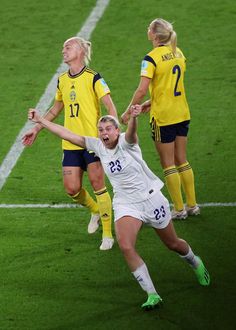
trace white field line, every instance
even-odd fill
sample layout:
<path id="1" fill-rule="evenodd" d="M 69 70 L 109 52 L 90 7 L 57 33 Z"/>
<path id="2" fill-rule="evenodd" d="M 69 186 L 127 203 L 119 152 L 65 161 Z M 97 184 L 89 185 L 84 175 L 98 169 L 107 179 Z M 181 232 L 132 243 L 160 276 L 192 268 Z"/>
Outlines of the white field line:
<path id="1" fill-rule="evenodd" d="M 82 207 L 81 205 L 77 204 L 0 204 L 0 208 L 13 208 L 11 209 L 20 208 L 53 208 L 57 209 L 72 208 L 78 208 Z"/>
<path id="2" fill-rule="evenodd" d="M 3 209 L 8 208 L 6 209 L 13 208 L 11 209 L 20 208 L 51 208 L 55 209 L 74 208 L 78 208 L 82 207 L 81 205 L 77 204 L 0 204 L 0 210 L 1 208 Z M 202 208 L 211 207 L 236 207 L 236 202 L 226 203 L 216 203 L 213 202 L 209 203 L 203 203 L 198 205 Z"/>
<path id="3" fill-rule="evenodd" d="M 24 149 L 21 139 L 25 132 L 35 124 L 27 121 L 16 138 L 14 143 L 0 166 L 0 190 L 1 190 L 11 172 Z M 89 39 L 99 20 L 102 16 L 105 10 L 108 5 L 110 0 L 98 0 L 95 6 L 88 17 L 81 29 L 77 34 L 77 36 L 80 36 L 86 39 Z M 40 110 L 41 114 L 44 114 L 48 109 L 55 96 L 55 92 L 57 83 L 58 75 L 66 70 L 67 66 L 62 62 L 46 88 L 37 105 L 36 104 L 36 109 Z M 25 114 L 26 117 L 26 111 Z"/>

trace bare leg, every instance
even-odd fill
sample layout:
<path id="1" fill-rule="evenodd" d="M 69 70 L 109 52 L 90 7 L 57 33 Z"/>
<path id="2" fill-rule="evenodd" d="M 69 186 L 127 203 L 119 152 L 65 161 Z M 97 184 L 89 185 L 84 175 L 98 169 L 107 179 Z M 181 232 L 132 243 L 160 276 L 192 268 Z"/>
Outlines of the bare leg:
<path id="1" fill-rule="evenodd" d="M 139 266 L 141 266 L 144 262 L 140 256 L 138 254 L 135 249 L 136 239 L 137 239 L 137 235 L 142 226 L 142 222 L 141 221 L 129 216 L 125 217 L 123 217 L 115 222 L 116 237 L 121 251 L 122 252 L 127 263 L 129 267 L 132 272 L 136 270 Z"/>
<path id="2" fill-rule="evenodd" d="M 64 187 L 66 191 L 70 196 L 74 196 L 76 194 L 80 191 L 82 187 L 82 183 L 83 175 L 84 171 L 79 167 L 78 167 L 67 166 L 63 167 L 63 179 Z"/>
<path id="3" fill-rule="evenodd" d="M 169 249 L 179 253 L 180 257 L 182 258 L 193 267 L 195 273 L 197 277 L 199 283 L 203 286 L 208 286 L 210 283 L 210 276 L 202 261 L 199 257 L 194 254 L 191 248 L 186 241 L 177 237 L 172 221 L 170 221 L 170 222 L 166 228 L 162 229 L 155 229 L 160 238 L 163 242 Z"/>
<path id="4" fill-rule="evenodd" d="M 163 229 L 155 229 L 160 238 L 163 242 L 169 249 L 174 251 L 178 253 L 183 256 L 188 254 L 189 250 L 189 246 L 187 242 L 184 240 L 179 238 L 176 233 L 173 224 L 171 220 L 168 225 L 168 226 Z"/>
<path id="5" fill-rule="evenodd" d="M 96 191 L 100 190 L 105 187 L 105 177 L 103 169 L 100 161 L 98 161 L 88 164 L 87 168 L 88 176 L 90 182 L 92 186 L 94 191 Z"/>
<path id="6" fill-rule="evenodd" d="M 187 138 L 186 136 L 185 136 L 177 136 L 175 142 L 175 148 L 174 152 L 175 160 L 175 165 L 178 166 L 187 162 L 186 157 Z"/>
<path id="7" fill-rule="evenodd" d="M 84 206 L 89 209 L 92 214 L 92 218 L 94 213 L 94 215 L 95 215 L 99 213 L 98 205 L 97 204 L 87 191 L 82 187 L 82 183 L 83 175 L 84 171 L 79 167 L 73 167 L 65 166 L 67 167 L 63 167 L 63 180 L 65 189 L 67 193 L 73 200 L 75 202 Z M 99 221 L 99 216 L 98 214 L 97 218 Z"/>
<path id="8" fill-rule="evenodd" d="M 129 216 L 125 216 L 115 222 L 116 234 L 118 243 L 121 250 L 131 271 L 141 287 L 147 294 L 151 296 L 147 302 L 141 307 L 146 308 L 152 308 L 158 304 L 162 299 L 157 295 L 156 290 L 151 279 L 146 265 L 142 259 L 135 250 L 135 246 L 137 235 L 143 223 L 139 220 Z"/>
<path id="9" fill-rule="evenodd" d="M 160 238 L 163 242 L 169 249 L 174 251 L 178 253 L 181 258 L 182 258 L 194 268 L 197 268 L 199 264 L 199 259 L 193 252 L 191 248 L 188 243 L 184 240 L 179 238 L 176 233 L 174 227 L 173 223 L 171 220 L 170 222 L 166 228 L 162 229 L 155 229 Z"/>

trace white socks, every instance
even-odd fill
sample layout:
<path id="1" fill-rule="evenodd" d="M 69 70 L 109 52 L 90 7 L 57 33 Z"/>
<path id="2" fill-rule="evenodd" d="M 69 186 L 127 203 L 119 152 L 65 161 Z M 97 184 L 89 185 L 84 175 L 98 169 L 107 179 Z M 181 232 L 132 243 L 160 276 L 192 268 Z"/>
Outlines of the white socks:
<path id="1" fill-rule="evenodd" d="M 133 272 L 132 273 L 142 288 L 143 290 L 147 292 L 147 294 L 156 293 L 157 293 L 152 281 L 145 263 L 144 263 L 140 266 Z M 182 258 L 194 268 L 197 268 L 199 264 L 199 259 L 193 252 L 189 246 L 189 250 L 187 254 L 183 256 L 184 255 L 178 255 Z"/>
<path id="2" fill-rule="evenodd" d="M 148 294 L 152 293 L 156 293 L 156 290 L 151 279 L 147 268 L 144 262 L 141 266 L 140 266 L 133 272 L 132 273 L 136 279 L 139 283 L 143 290 L 147 292 Z"/>
<path id="3" fill-rule="evenodd" d="M 179 256 L 187 261 L 193 268 L 197 268 L 197 267 L 199 264 L 199 260 L 194 254 L 190 247 L 189 246 L 189 250 L 188 252 L 185 256 L 181 255 L 179 255 Z"/>

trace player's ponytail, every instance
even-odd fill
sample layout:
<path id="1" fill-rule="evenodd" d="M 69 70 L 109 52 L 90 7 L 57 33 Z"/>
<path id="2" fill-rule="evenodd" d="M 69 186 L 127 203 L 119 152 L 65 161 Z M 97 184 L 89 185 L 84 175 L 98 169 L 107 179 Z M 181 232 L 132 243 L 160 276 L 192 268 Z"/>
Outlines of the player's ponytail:
<path id="1" fill-rule="evenodd" d="M 170 33 L 170 45 L 172 49 L 173 54 L 177 57 L 179 56 L 177 52 L 177 35 L 175 31 L 173 29 Z"/>
<path id="2" fill-rule="evenodd" d="M 85 56 L 84 61 L 85 59 L 85 64 L 88 65 L 91 59 L 91 42 L 89 41 L 87 41 L 83 39 L 83 41 L 81 45 L 81 46 L 84 50 Z"/>
<path id="3" fill-rule="evenodd" d="M 177 58 L 179 55 L 177 52 L 177 35 L 173 28 L 173 25 L 169 22 L 161 18 L 158 18 L 151 22 L 151 28 L 153 32 L 158 40 L 159 44 L 166 45 L 170 45 L 171 48 L 173 53 Z"/>
<path id="4" fill-rule="evenodd" d="M 76 40 L 80 47 L 83 49 L 84 53 L 84 61 L 85 65 L 88 65 L 91 59 L 91 42 L 84 39 L 80 37 L 75 37 Z"/>

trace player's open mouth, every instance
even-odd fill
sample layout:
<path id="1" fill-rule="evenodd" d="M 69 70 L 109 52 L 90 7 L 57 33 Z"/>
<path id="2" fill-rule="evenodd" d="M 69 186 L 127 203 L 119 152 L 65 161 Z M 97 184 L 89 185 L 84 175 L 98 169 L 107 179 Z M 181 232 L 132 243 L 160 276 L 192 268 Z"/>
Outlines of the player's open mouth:
<path id="1" fill-rule="evenodd" d="M 110 138 L 106 137 L 104 138 L 103 139 L 104 143 L 105 142 L 109 141 L 109 139 Z"/>

